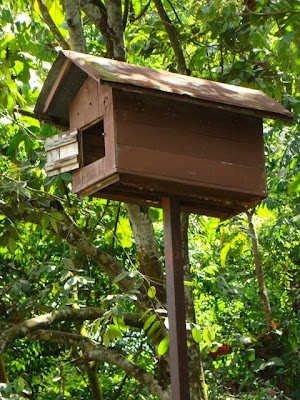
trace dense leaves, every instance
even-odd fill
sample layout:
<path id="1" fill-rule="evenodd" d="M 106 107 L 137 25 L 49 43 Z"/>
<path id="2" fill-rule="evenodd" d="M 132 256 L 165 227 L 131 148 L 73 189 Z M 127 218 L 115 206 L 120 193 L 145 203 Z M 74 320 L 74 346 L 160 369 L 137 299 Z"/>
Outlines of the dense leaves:
<path id="1" fill-rule="evenodd" d="M 41 123 L 32 117 L 32 110 L 48 70 L 57 55 L 62 39 L 69 41 L 64 2 L 57 0 L 43 1 L 59 33 L 55 34 L 47 22 L 38 1 L 3 1 L 0 6 L 0 128 L 0 332 L 33 318 L 68 310 L 89 312 L 88 317 L 63 319 L 43 328 L 65 334 L 81 335 L 91 346 L 95 344 L 108 358 L 90 362 L 83 347 L 73 345 L 67 335 L 56 341 L 24 335 L 9 344 L 2 356 L 10 381 L 0 385 L 1 396 L 13 399 L 91 399 L 92 383 L 88 368 L 95 366 L 101 394 L 98 399 L 145 399 L 158 398 L 139 379 L 143 371 L 157 377 L 164 390 L 168 390 L 168 383 L 157 373 L 165 370 L 169 343 L 166 305 L 157 300 L 159 284 L 141 272 L 130 224 L 123 204 L 99 199 L 80 199 L 72 194 L 70 173 L 50 178 L 45 175 L 44 138 L 58 132 L 60 128 Z M 300 67 L 300 6 L 297 0 L 268 1 L 176 0 L 162 2 L 176 32 L 190 75 L 260 89 L 280 102 L 294 113 L 294 124 L 286 127 L 280 122 L 266 122 L 264 129 L 269 197 L 257 208 L 253 219 L 258 235 L 262 265 L 273 316 L 272 331 L 268 331 L 255 273 L 251 235 L 246 215 L 240 215 L 222 223 L 214 218 L 190 216 L 189 243 L 191 279 L 185 286 L 194 290 L 196 322 L 186 321 L 192 338 L 201 348 L 210 399 L 300 399 L 299 339 L 300 285 L 299 193 L 300 189 L 299 159 Z M 174 50 L 153 1 L 124 1 L 123 11 L 128 62 L 177 72 L 178 66 Z M 104 56 L 110 55 L 106 39 L 85 10 L 82 15 L 88 53 Z M 151 214 L 161 257 L 163 253 L 162 211 L 152 209 Z M 116 356 L 142 369 L 135 373 L 111 361 Z M 75 245 L 83 239 L 91 245 L 78 249 Z"/>

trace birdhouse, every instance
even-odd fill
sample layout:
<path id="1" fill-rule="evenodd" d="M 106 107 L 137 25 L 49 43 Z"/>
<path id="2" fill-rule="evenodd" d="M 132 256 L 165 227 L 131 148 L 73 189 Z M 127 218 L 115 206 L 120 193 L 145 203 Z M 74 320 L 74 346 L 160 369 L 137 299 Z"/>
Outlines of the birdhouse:
<path id="1" fill-rule="evenodd" d="M 63 132 L 46 140 L 47 161 L 46 168 L 50 176 L 67 171 L 73 171 L 73 191 L 82 196 L 93 196 L 132 203 L 160 207 L 162 196 L 175 196 L 179 198 L 182 210 L 195 213 L 224 218 L 235 215 L 259 203 L 267 195 L 266 186 L 262 117 L 292 121 L 292 114 L 278 103 L 259 91 L 162 71 L 154 70 L 121 62 L 70 51 L 62 51 L 50 71 L 37 102 L 35 112 L 40 119 L 61 127 Z"/>

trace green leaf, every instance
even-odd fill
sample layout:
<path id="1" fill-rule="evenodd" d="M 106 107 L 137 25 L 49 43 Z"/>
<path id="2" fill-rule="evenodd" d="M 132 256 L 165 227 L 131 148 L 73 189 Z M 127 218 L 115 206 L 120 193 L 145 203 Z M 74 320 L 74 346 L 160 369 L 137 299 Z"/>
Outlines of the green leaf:
<path id="1" fill-rule="evenodd" d="M 120 273 L 114 280 L 115 284 L 116 283 L 120 281 L 126 277 L 128 276 L 128 272 L 126 271 L 124 271 Z"/>
<path id="2" fill-rule="evenodd" d="M 122 334 L 119 328 L 115 325 L 109 325 L 109 332 L 111 336 L 112 337 L 118 339 L 122 339 Z"/>
<path id="3" fill-rule="evenodd" d="M 253 349 L 248 349 L 247 352 L 248 360 L 251 362 L 255 360 L 255 350 Z"/>
<path id="4" fill-rule="evenodd" d="M 89 284 L 93 284 L 95 283 L 95 279 L 87 276 L 82 276 L 77 278 L 78 282 L 84 285 Z"/>
<path id="5" fill-rule="evenodd" d="M 151 308 L 150 308 L 146 310 L 142 315 L 140 319 L 141 320 L 143 320 L 146 315 L 147 315 L 152 311 L 154 310 Z"/>
<path id="6" fill-rule="evenodd" d="M 292 195 L 298 193 L 300 190 L 300 172 L 298 172 L 298 174 L 291 178 L 288 184 L 288 188 L 287 190 L 289 195 Z"/>
<path id="7" fill-rule="evenodd" d="M 58 227 L 55 219 L 51 218 L 50 217 L 50 222 L 55 232 L 58 233 Z"/>
<path id="8" fill-rule="evenodd" d="M 153 286 L 152 286 L 148 289 L 148 293 L 147 291 L 149 298 L 154 298 L 156 294 L 156 288 Z"/>
<path id="9" fill-rule="evenodd" d="M 160 326 L 160 321 L 157 321 L 153 323 L 153 324 L 147 333 L 147 334 L 150 338 Z"/>
<path id="10" fill-rule="evenodd" d="M 204 327 L 203 332 L 203 338 L 206 343 L 210 346 L 213 341 L 214 341 L 215 337 L 215 333 L 212 329 L 211 327 Z"/>
<path id="11" fill-rule="evenodd" d="M 188 281 L 184 281 L 184 286 L 191 287 L 195 286 L 194 285 L 193 282 Z"/>
<path id="12" fill-rule="evenodd" d="M 240 336 L 238 339 L 242 345 L 248 345 L 252 343 L 252 338 L 249 336 Z"/>
<path id="13" fill-rule="evenodd" d="M 118 224 L 116 232 L 116 235 L 120 243 L 123 248 L 131 248 L 133 243 L 131 238 L 132 236 L 132 232 L 129 220 L 126 218 L 120 218 Z"/>
<path id="14" fill-rule="evenodd" d="M 108 348 L 110 341 L 110 336 L 108 332 L 105 332 L 103 336 L 103 342 L 106 348 L 107 346 Z"/>
<path id="15" fill-rule="evenodd" d="M 67 172 L 60 174 L 60 178 L 65 181 L 68 182 L 72 182 L 72 174 Z"/>
<path id="16" fill-rule="evenodd" d="M 43 229 L 47 229 L 48 225 L 49 225 L 50 219 L 48 215 L 47 214 L 43 214 L 41 217 L 41 225 Z"/>
<path id="17" fill-rule="evenodd" d="M 192 336 L 196 343 L 200 343 L 201 339 L 201 334 L 200 330 L 194 327 L 191 332 L 192 332 Z"/>
<path id="18" fill-rule="evenodd" d="M 127 329 L 127 328 L 122 318 L 115 316 L 113 316 L 113 320 L 115 325 L 122 331 L 126 331 Z"/>
<path id="19" fill-rule="evenodd" d="M 18 377 L 18 383 L 21 390 L 22 391 L 23 391 L 25 387 L 25 383 L 26 383 L 22 377 Z"/>
<path id="20" fill-rule="evenodd" d="M 225 267 L 227 255 L 231 247 L 231 243 L 226 243 L 226 245 L 225 243 L 220 251 L 220 256 L 221 266 L 224 267 Z"/>
<path id="21" fill-rule="evenodd" d="M 11 254 L 14 254 L 16 249 L 16 240 L 11 236 L 9 236 L 8 241 L 8 248 Z"/>
<path id="22" fill-rule="evenodd" d="M 158 355 L 160 355 L 161 356 L 166 353 L 169 347 L 169 337 L 166 337 L 162 339 L 158 346 L 158 351 L 157 349 Z"/>
<path id="23" fill-rule="evenodd" d="M 143 326 L 144 331 L 146 331 L 157 317 L 155 314 L 151 316 L 145 321 L 145 322 Z"/>
<path id="24" fill-rule="evenodd" d="M 61 222 L 63 219 L 63 215 L 61 213 L 54 211 L 55 212 L 51 212 L 50 215 L 52 217 L 58 221 Z"/>

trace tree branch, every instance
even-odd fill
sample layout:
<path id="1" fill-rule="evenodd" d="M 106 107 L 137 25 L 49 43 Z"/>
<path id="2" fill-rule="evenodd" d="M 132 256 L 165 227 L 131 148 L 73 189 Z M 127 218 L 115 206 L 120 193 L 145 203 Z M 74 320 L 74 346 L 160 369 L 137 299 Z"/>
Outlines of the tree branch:
<path id="1" fill-rule="evenodd" d="M 151 3 L 151 0 L 148 1 L 148 2 L 140 12 L 137 16 L 131 19 L 131 22 L 135 22 L 137 21 L 144 16 L 144 15 L 147 11 Z"/>
<path id="2" fill-rule="evenodd" d="M 140 270 L 143 275 L 150 280 L 151 284 L 156 287 L 157 297 L 161 303 L 165 303 L 166 299 L 166 293 L 163 285 L 164 279 L 162 272 L 162 264 L 160 260 L 160 254 L 158 248 L 157 241 L 154 232 L 151 218 L 149 208 L 131 204 L 125 204 L 127 212 L 131 225 L 139 258 Z"/>
<path id="3" fill-rule="evenodd" d="M 105 5 L 101 1 L 97 2 L 91 2 L 87 0 L 81 0 L 80 3 L 82 9 L 91 21 L 98 29 L 102 35 L 106 46 L 107 54 L 108 59 L 113 57 L 113 44 L 111 40 L 110 36 L 108 32 L 107 17 L 107 11 Z"/>
<path id="4" fill-rule="evenodd" d="M 253 217 L 255 209 L 252 209 L 246 213 L 248 218 L 249 230 L 252 242 L 252 246 L 254 257 L 255 267 L 258 283 L 259 289 L 259 293 L 263 306 L 265 316 L 268 330 L 269 331 L 273 330 L 272 316 L 272 312 L 267 290 L 263 273 L 260 255 L 258 239 L 253 221 Z"/>
<path id="5" fill-rule="evenodd" d="M 117 276 L 126 271 L 120 262 L 109 254 L 103 251 L 88 240 L 81 230 L 76 225 L 74 221 L 64 211 L 60 211 L 63 220 L 57 223 L 57 232 L 50 223 L 46 229 L 66 240 L 68 243 L 77 248 L 84 254 L 96 262 L 113 281 Z M 31 202 L 31 206 L 33 207 L 32 212 L 24 211 L 16 216 L 16 210 L 13 206 L 9 206 L 0 202 L 0 212 L 2 212 L 6 215 L 12 215 L 13 218 L 25 219 L 37 225 L 41 225 L 41 212 L 51 212 L 51 209 L 41 210 L 41 207 L 35 202 Z M 125 292 L 133 288 L 136 279 L 126 276 L 116 284 Z"/>
<path id="6" fill-rule="evenodd" d="M 38 0 L 39 9 L 40 9 L 43 19 L 58 42 L 63 49 L 70 49 L 70 45 L 69 44 L 62 35 L 58 28 L 57 27 L 49 13 L 49 12 L 43 0 Z"/>
<path id="7" fill-rule="evenodd" d="M 123 32 L 122 9 L 121 4 L 121 0 L 105 0 L 107 11 L 107 16 L 108 32 L 110 37 L 113 44 L 113 58 L 120 61 L 126 61 L 126 52 Z"/>
<path id="8" fill-rule="evenodd" d="M 103 316 L 104 312 L 98 308 L 94 307 L 88 307 L 83 309 L 76 309 L 68 308 L 39 316 L 33 318 L 16 325 L 12 324 L 6 325 L 0 324 L 2 331 L 0 334 L 0 353 L 3 352 L 9 343 L 17 339 L 22 338 L 40 329 L 47 329 L 57 323 L 65 321 L 80 322 L 87 320 L 95 320 Z M 140 315 L 135 313 L 125 313 L 123 316 L 126 325 L 137 328 L 142 329 L 143 325 L 142 321 L 140 321 Z"/>
<path id="9" fill-rule="evenodd" d="M 65 3 L 66 19 L 68 27 L 70 37 L 71 49 L 79 52 L 86 53 L 87 51 L 81 18 L 80 0 L 66 0 Z"/>
<path id="10" fill-rule="evenodd" d="M 181 74 L 189 75 L 186 65 L 184 57 L 180 44 L 178 40 L 176 31 L 169 18 L 167 13 L 166 12 L 162 3 L 161 0 L 154 0 L 155 5 L 162 21 L 164 25 L 166 31 L 168 35 L 170 40 L 177 59 L 178 69 Z"/>
<path id="11" fill-rule="evenodd" d="M 44 341 L 48 341 L 65 344 L 72 346 L 80 347 L 84 353 L 86 360 L 95 361 L 106 362 L 115 366 L 124 371 L 129 375 L 142 383 L 149 388 L 154 396 L 158 396 L 162 400 L 170 400 L 170 389 L 162 389 L 157 380 L 154 376 L 129 360 L 117 350 L 105 347 L 86 337 L 76 334 L 57 331 L 39 330 L 29 335 L 29 339 L 35 339 Z"/>
<path id="12" fill-rule="evenodd" d="M 240 14 L 242 15 L 246 15 L 250 14 L 254 16 L 275 16 L 289 14 L 299 14 L 300 12 L 300 11 L 292 10 L 279 10 L 281 11 L 268 12 L 262 13 L 250 11 L 246 13 Z"/>
<path id="13" fill-rule="evenodd" d="M 123 16 L 123 28 L 124 32 L 127 24 L 129 8 L 129 4 L 130 0 L 125 0 Z"/>

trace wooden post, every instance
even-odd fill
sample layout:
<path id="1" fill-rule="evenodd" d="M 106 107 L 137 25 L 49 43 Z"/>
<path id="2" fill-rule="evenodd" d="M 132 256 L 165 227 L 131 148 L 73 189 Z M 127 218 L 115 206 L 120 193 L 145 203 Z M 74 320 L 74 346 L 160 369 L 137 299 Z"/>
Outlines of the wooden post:
<path id="1" fill-rule="evenodd" d="M 185 304 L 184 289 L 183 270 L 182 247 L 181 229 L 180 220 L 180 207 L 179 200 L 175 198 L 163 197 L 162 202 L 164 218 L 164 232 L 165 254 L 166 278 L 167 302 L 169 325 L 170 349 L 170 366 L 171 378 L 172 400 L 190 400 L 189 381 L 189 375 L 187 351 L 186 323 L 185 318 Z"/>

